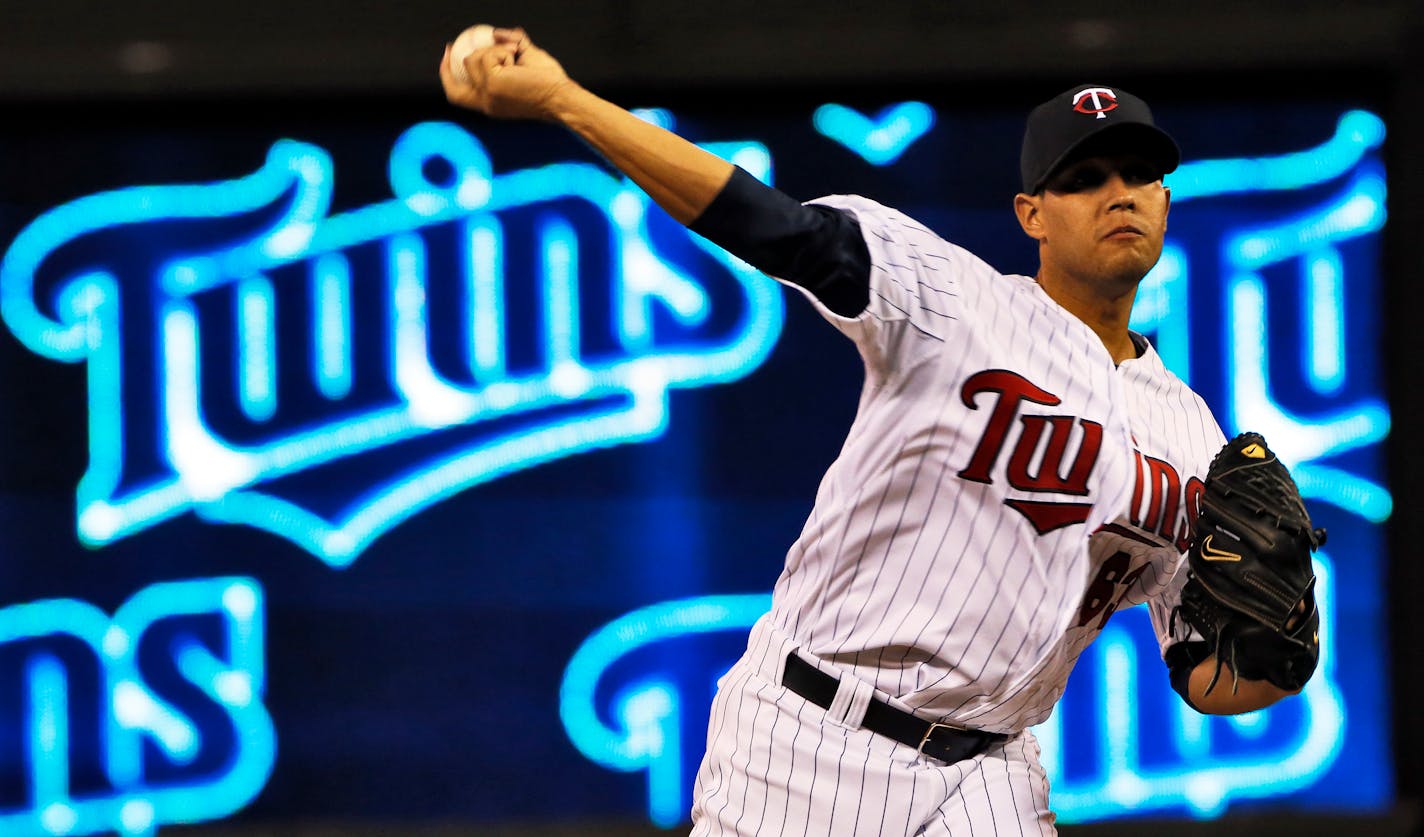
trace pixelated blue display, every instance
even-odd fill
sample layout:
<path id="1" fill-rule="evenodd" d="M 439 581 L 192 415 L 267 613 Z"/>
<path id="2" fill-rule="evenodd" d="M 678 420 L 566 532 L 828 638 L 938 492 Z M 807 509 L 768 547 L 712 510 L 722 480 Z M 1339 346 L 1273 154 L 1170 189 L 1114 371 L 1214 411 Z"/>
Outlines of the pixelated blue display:
<path id="1" fill-rule="evenodd" d="M 2 210 L 0 386 L 9 390 L 0 429 L 26 466 L 0 500 L 0 834 L 151 834 L 165 825 L 236 817 L 528 821 L 549 815 L 548 786 L 562 788 L 558 818 L 640 816 L 670 829 L 685 821 L 716 680 L 737 656 L 847 426 L 860 384 L 859 361 L 841 336 L 763 275 L 675 224 L 628 181 L 546 126 L 458 125 L 442 117 L 353 129 L 335 116 L 324 139 L 300 138 L 275 121 L 218 169 L 172 154 L 175 173 L 71 190 L 28 212 Z M 1213 115 L 1241 128 L 1241 147 L 1193 156 L 1168 178 L 1174 202 L 1163 258 L 1141 286 L 1132 320 L 1173 370 L 1207 398 L 1227 432 L 1261 431 L 1292 470 L 1330 544 L 1316 556 L 1323 617 L 1321 670 L 1299 699 L 1237 718 L 1203 718 L 1170 692 L 1145 611 L 1119 613 L 1081 659 L 1058 711 L 1037 730 L 1063 822 L 1144 814 L 1204 817 L 1264 804 L 1362 812 L 1391 802 L 1382 618 L 1383 524 L 1393 512 L 1380 449 L 1391 425 L 1377 343 L 1381 234 L 1387 215 L 1383 120 L 1366 110 L 1320 105 L 1285 112 L 1302 135 L 1286 142 L 1262 126 L 1280 113 Z M 989 117 L 996 144 L 944 103 L 900 102 L 867 109 L 831 103 L 805 110 L 792 126 L 738 113 L 637 112 L 798 195 L 858 191 L 902 209 L 1010 273 L 1033 270 L 999 181 L 966 148 L 1000 156 L 1012 184 L 1021 114 Z M 144 141 L 216 149 L 218 135 L 173 121 Z M 169 160 L 146 145 L 131 154 L 166 172 Z"/>

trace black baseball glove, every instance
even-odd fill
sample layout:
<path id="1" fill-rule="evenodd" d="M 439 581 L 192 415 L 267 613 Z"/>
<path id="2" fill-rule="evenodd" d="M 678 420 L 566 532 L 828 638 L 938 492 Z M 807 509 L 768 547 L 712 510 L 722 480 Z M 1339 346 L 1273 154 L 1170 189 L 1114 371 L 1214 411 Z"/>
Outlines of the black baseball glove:
<path id="1" fill-rule="evenodd" d="M 1211 463 L 1205 481 L 1201 512 L 1194 526 L 1193 542 L 1188 552 L 1189 575 L 1173 620 L 1180 616 L 1213 647 L 1218 666 L 1205 692 L 1216 686 L 1224 663 L 1233 672 L 1233 694 L 1239 679 L 1266 680 L 1287 691 L 1300 690 L 1317 667 L 1319 616 L 1313 591 L 1315 580 L 1310 554 L 1324 542 L 1325 530 L 1313 528 L 1294 480 L 1258 434 L 1244 433 L 1227 443 Z"/>

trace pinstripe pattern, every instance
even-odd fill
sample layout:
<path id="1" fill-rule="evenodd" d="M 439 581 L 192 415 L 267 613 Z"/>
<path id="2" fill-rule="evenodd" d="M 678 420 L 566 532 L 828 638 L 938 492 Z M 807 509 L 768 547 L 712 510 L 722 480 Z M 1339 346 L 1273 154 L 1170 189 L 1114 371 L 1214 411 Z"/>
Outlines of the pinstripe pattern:
<path id="1" fill-rule="evenodd" d="M 779 685 L 779 661 L 795 645 L 765 617 L 753 630 L 748 652 L 725 677 L 714 703 L 707 753 L 696 781 L 693 835 L 922 835 L 1000 834 L 1051 835 L 1056 833 L 1048 802 L 1048 785 L 1035 739 L 1027 731 L 973 759 L 950 765 L 919 757 L 914 749 L 861 729 L 857 718 L 836 719 Z"/>
<path id="2" fill-rule="evenodd" d="M 867 368 L 859 407 L 841 454 L 823 477 L 813 510 L 775 587 L 772 611 L 754 630 L 747 654 L 724 680 L 714 704 L 706 758 L 697 780 L 694 834 L 1054 834 L 1046 780 L 1028 727 L 1047 719 L 1077 658 L 1115 609 L 1147 602 L 1165 651 L 1168 615 L 1180 592 L 1178 536 L 1187 527 L 1187 480 L 1201 475 L 1225 439 L 1205 403 L 1169 372 L 1144 340 L 1141 357 L 1116 365 L 1093 330 L 1058 306 L 1029 277 L 1005 276 L 905 216 L 864 198 L 836 196 L 821 201 L 856 215 L 872 258 L 870 302 L 857 319 L 836 316 L 803 290 L 826 319 L 855 343 Z M 835 717 L 780 687 L 779 661 L 791 647 L 851 688 L 868 690 L 922 717 L 1014 735 L 1006 743 L 971 761 L 946 766 L 860 728 L 857 717 Z M 1101 428 L 1096 458 L 1076 459 L 1089 446 L 1090 424 Z"/>

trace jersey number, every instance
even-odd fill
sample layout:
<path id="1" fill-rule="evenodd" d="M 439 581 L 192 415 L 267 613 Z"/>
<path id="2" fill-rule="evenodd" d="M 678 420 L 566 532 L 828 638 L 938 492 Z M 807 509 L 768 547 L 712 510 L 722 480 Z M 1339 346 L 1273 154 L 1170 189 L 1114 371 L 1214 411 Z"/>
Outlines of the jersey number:
<path id="1" fill-rule="evenodd" d="M 1103 562 L 1094 581 L 1088 587 L 1080 612 L 1077 627 L 1086 627 L 1092 620 L 1102 616 L 1095 629 L 1100 631 L 1117 608 L 1128 587 L 1142 575 L 1149 565 L 1145 563 L 1136 569 L 1129 571 L 1131 557 L 1127 552 L 1118 551 Z"/>

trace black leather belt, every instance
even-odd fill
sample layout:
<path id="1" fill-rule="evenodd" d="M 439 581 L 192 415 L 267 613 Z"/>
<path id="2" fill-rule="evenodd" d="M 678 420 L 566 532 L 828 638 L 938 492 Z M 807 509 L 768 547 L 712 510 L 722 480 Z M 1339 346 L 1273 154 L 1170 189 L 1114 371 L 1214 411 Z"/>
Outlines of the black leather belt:
<path id="1" fill-rule="evenodd" d="M 923 719 L 891 705 L 877 698 L 871 697 L 861 727 L 917 749 L 922 754 L 950 763 L 977 756 L 994 744 L 1007 738 L 1005 734 L 963 729 Z M 829 709 L 836 695 L 839 679 L 821 671 L 792 651 L 787 657 L 782 685 L 811 702 L 825 709 Z"/>

